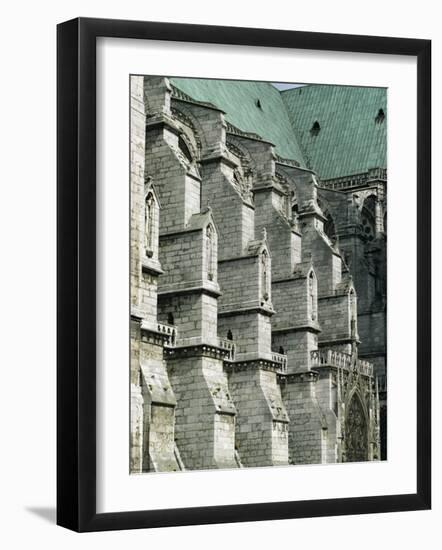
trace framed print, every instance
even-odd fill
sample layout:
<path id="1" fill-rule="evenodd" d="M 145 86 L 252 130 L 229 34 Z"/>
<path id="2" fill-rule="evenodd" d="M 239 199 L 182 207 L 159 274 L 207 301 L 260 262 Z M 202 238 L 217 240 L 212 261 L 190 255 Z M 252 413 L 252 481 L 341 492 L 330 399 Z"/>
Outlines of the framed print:
<path id="1" fill-rule="evenodd" d="M 427 509 L 431 506 L 430 357 L 430 42 L 425 40 L 80 18 L 58 25 L 58 524 L 77 531 L 91 531 Z"/>

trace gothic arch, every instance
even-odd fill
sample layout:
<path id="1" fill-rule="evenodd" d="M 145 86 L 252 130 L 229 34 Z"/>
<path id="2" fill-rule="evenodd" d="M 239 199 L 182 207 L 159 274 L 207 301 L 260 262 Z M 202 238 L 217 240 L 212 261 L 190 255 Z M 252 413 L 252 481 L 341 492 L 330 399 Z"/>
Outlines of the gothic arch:
<path id="1" fill-rule="evenodd" d="M 238 166 L 234 171 L 232 184 L 243 199 L 248 202 L 253 203 L 253 179 L 255 172 L 255 165 L 252 158 L 246 148 L 240 144 L 229 135 L 226 144 L 228 151 L 238 159 Z"/>
<path id="2" fill-rule="evenodd" d="M 182 131 L 178 137 L 178 147 L 179 151 L 189 165 L 190 166 L 196 166 L 196 163 L 199 157 L 199 153 L 194 144 L 186 132 Z"/>
<path id="3" fill-rule="evenodd" d="M 290 200 L 291 204 L 291 212 L 292 218 L 293 220 L 297 219 L 297 218 L 299 211 L 299 206 L 297 196 L 295 191 L 291 190 Z"/>
<path id="4" fill-rule="evenodd" d="M 143 224 L 142 228 L 143 244 L 144 254 L 151 259 L 157 247 L 159 216 L 159 205 L 153 188 L 149 183 L 145 185 L 143 215 Z"/>
<path id="5" fill-rule="evenodd" d="M 291 192 L 291 211 L 292 219 L 297 219 L 297 215 L 300 208 L 300 198 L 302 194 L 298 189 L 299 184 L 296 179 L 290 171 L 290 169 L 281 164 L 277 164 L 277 174 L 283 178 L 284 178 Z"/>
<path id="6" fill-rule="evenodd" d="M 184 105 L 180 105 L 180 109 L 174 106 L 172 108 L 172 113 L 177 121 L 179 126 L 183 133 L 185 133 L 188 140 L 192 142 L 192 146 L 198 159 L 201 157 L 202 149 L 207 146 L 203 131 L 197 117 L 194 116 Z"/>
<path id="7" fill-rule="evenodd" d="M 369 458 L 369 425 L 367 413 L 362 399 L 357 390 L 354 390 L 350 395 L 346 407 L 344 440 L 345 442 L 345 462 L 356 462 L 367 461 Z"/>
<path id="8" fill-rule="evenodd" d="M 292 223 L 297 221 L 298 217 L 298 203 L 297 199 L 296 192 L 291 186 L 286 176 L 279 171 L 276 171 L 275 174 L 276 179 L 281 187 L 285 194 L 282 206 L 281 213 L 285 219 L 290 220 Z"/>
<path id="9" fill-rule="evenodd" d="M 248 172 L 255 173 L 256 169 L 255 163 L 249 151 L 246 146 L 237 139 L 231 134 L 227 134 L 226 141 L 226 146 L 229 151 L 238 158 L 240 162 L 242 172 Z"/>

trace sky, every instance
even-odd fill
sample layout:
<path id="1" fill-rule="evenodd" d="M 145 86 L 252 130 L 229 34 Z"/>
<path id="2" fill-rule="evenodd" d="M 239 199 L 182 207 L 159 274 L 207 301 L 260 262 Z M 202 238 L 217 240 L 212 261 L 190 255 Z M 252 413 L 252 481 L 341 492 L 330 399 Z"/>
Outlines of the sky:
<path id="1" fill-rule="evenodd" d="M 304 84 L 286 83 L 272 83 L 277 89 L 281 90 L 285 90 L 299 87 L 304 86 Z"/>

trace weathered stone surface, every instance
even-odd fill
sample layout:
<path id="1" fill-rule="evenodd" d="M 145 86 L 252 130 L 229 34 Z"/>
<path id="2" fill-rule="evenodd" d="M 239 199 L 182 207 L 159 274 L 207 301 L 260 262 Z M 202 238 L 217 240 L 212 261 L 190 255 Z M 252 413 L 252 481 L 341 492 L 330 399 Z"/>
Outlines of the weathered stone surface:
<path id="1" fill-rule="evenodd" d="M 222 110 L 181 93 L 162 77 L 131 77 L 131 472 L 337 462 L 348 460 L 375 460 L 380 458 L 380 426 L 386 424 L 379 411 L 385 409 L 385 249 L 382 183 L 376 183 L 376 201 L 369 189 L 345 192 L 323 187 L 315 174 L 293 161 L 276 156 L 272 143 L 228 125 Z M 376 385 L 375 374 L 380 376 L 381 385 Z"/>

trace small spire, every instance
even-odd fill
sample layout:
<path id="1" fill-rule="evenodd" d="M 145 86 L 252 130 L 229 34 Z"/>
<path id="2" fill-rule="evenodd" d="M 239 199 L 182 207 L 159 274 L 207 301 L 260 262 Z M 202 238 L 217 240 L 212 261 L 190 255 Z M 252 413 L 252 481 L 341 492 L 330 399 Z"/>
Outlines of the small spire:
<path id="1" fill-rule="evenodd" d="M 340 409 L 342 395 L 341 397 L 341 375 L 340 368 L 338 365 L 337 370 L 337 396 L 338 408 L 338 412 Z"/>
<path id="2" fill-rule="evenodd" d="M 263 241 L 267 239 L 267 232 L 265 226 L 262 230 L 262 239 Z"/>
<path id="3" fill-rule="evenodd" d="M 379 426 L 380 420 L 380 405 L 379 390 L 378 377 L 376 374 L 376 388 L 375 401 L 375 405 L 376 409 L 375 410 L 377 423 Z"/>
<path id="4" fill-rule="evenodd" d="M 152 181 L 152 177 L 150 176 L 145 176 L 144 183 L 144 189 L 146 193 L 149 189 L 150 189 Z"/>

